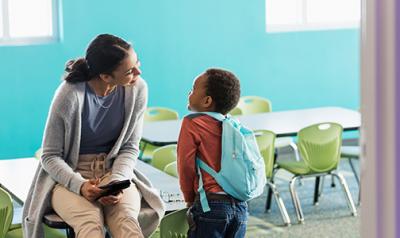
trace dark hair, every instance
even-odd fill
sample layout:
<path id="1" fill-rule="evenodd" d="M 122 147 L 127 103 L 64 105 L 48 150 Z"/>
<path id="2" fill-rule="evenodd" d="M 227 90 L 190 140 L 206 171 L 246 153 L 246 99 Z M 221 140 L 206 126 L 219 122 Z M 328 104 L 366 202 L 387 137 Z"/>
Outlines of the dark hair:
<path id="1" fill-rule="evenodd" d="M 238 78 L 232 73 L 226 70 L 221 69 L 217 69 L 211 68 L 206 71 L 205 74 L 207 77 L 207 85 L 206 94 L 212 97 L 215 107 L 215 111 L 224 114 L 226 114 L 236 106 L 239 100 L 240 96 L 240 83 Z"/>
<path id="2" fill-rule="evenodd" d="M 85 58 L 80 58 L 76 60 L 67 61 L 65 70 L 67 74 L 63 79 L 72 83 L 88 81 L 92 78 L 101 74 L 111 74 L 120 64 L 123 59 L 128 55 L 127 51 L 132 47 L 129 43 L 118 37 L 108 34 L 101 34 L 91 41 L 87 49 Z"/>

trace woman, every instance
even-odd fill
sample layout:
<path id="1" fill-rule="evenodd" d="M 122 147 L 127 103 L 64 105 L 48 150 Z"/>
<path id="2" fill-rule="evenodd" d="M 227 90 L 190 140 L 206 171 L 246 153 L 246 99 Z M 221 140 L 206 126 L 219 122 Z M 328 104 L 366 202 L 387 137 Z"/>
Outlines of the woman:
<path id="1" fill-rule="evenodd" d="M 135 163 L 139 153 L 138 145 L 141 137 L 143 117 L 147 102 L 147 85 L 140 76 L 140 63 L 135 52 L 129 43 L 113 35 L 103 34 L 96 37 L 88 46 L 85 58 L 67 62 L 65 80 L 56 91 L 49 113 L 43 138 L 41 164 L 38 168 L 23 211 L 24 236 L 32 238 L 43 237 L 42 218 L 45 213 L 52 209 L 67 223 L 73 228 L 77 237 L 104 237 L 104 225 L 106 225 L 114 238 L 123 237 L 139 237 L 151 235 L 164 213 L 163 203 L 146 178 L 135 169 Z M 98 186 L 130 178 L 133 183 L 121 193 L 98 198 L 102 190 Z M 146 211 L 146 220 L 138 222 L 139 213 Z"/>

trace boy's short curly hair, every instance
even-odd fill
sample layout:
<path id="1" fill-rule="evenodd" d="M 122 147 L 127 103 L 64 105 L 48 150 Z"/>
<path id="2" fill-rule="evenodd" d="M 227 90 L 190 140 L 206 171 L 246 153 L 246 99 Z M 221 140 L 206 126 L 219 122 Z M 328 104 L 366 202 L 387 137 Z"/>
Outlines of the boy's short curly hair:
<path id="1" fill-rule="evenodd" d="M 211 68 L 206 71 L 205 74 L 207 77 L 207 84 L 206 95 L 211 96 L 215 106 L 215 111 L 225 115 L 234 108 L 237 104 L 239 100 L 240 96 L 240 83 L 238 78 L 232 73 L 226 70 L 221 69 Z"/>

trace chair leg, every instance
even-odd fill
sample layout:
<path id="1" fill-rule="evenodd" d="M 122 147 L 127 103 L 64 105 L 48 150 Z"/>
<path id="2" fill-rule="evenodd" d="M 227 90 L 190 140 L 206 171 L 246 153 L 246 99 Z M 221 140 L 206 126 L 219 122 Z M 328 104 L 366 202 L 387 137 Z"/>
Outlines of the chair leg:
<path id="1" fill-rule="evenodd" d="M 314 205 L 318 205 L 319 203 L 319 199 L 321 196 L 323 191 L 325 176 L 320 176 L 316 177 L 316 178 L 314 194 Z M 318 187 L 317 177 L 318 178 L 320 178 L 319 185 Z"/>
<path id="2" fill-rule="evenodd" d="M 296 180 L 300 177 L 295 177 L 297 176 L 293 177 L 289 184 L 289 186 L 294 207 L 296 211 L 297 218 L 299 223 L 304 223 L 304 216 L 301 207 L 300 202 L 295 189 L 295 184 Z"/>
<path id="3" fill-rule="evenodd" d="M 274 195 L 276 201 L 280 211 L 282 218 L 283 221 L 286 226 L 290 226 L 291 222 L 290 221 L 289 214 L 288 216 L 287 210 L 279 193 L 276 188 L 275 184 L 268 182 L 269 187 L 270 191 L 272 191 Z"/>
<path id="4" fill-rule="evenodd" d="M 66 232 L 67 238 L 75 238 L 75 234 L 73 229 L 71 228 L 73 227 L 68 227 L 66 230 Z"/>
<path id="5" fill-rule="evenodd" d="M 321 178 L 320 185 L 319 189 L 318 198 L 321 197 L 323 190 L 324 184 L 325 176 L 322 176 Z"/>
<path id="6" fill-rule="evenodd" d="M 268 188 L 267 198 L 265 206 L 265 212 L 270 212 L 271 209 L 272 195 L 273 192 L 270 186 Z M 278 169 L 279 168 L 274 168 L 272 173 L 272 177 L 270 178 L 268 183 L 272 183 L 273 185 L 274 181 L 274 177 Z"/>
<path id="7" fill-rule="evenodd" d="M 317 176 L 315 179 L 314 197 L 313 205 L 314 203 L 314 205 L 318 205 L 319 194 L 320 184 L 320 176 Z"/>
<path id="8" fill-rule="evenodd" d="M 343 176 L 339 173 L 330 173 L 334 176 L 338 178 L 342 186 L 344 192 L 346 196 L 348 204 L 348 206 L 350 209 L 353 216 L 357 216 L 357 212 L 355 206 L 350 192 L 347 184 Z"/>
<path id="9" fill-rule="evenodd" d="M 299 154 L 297 145 L 293 142 L 292 142 L 289 144 L 290 148 L 291 146 L 294 152 L 296 161 L 300 161 L 300 156 Z"/>
<path id="10" fill-rule="evenodd" d="M 355 178 L 356 178 L 356 183 L 357 181 L 358 186 L 360 186 L 360 180 L 356 171 L 354 165 L 352 161 L 352 158 L 349 157 L 349 159 L 348 157 L 349 163 Z"/>
<path id="11" fill-rule="evenodd" d="M 267 199 L 266 201 L 265 208 L 265 212 L 270 212 L 271 208 L 272 193 L 273 193 L 272 189 L 269 185 L 268 189 Z M 269 184 L 269 182 L 267 183 Z"/>
<path id="12" fill-rule="evenodd" d="M 147 145 L 147 143 L 145 142 L 143 142 L 143 146 L 141 150 L 140 151 L 138 158 L 139 159 L 141 160 L 143 156 L 143 154 Z"/>
<path id="13" fill-rule="evenodd" d="M 298 185 L 301 186 L 303 185 L 303 182 L 301 178 L 299 178 L 298 181 Z"/>
<path id="14" fill-rule="evenodd" d="M 331 185 L 332 189 L 333 187 L 337 187 L 336 186 L 334 179 L 334 176 L 331 176 Z"/>

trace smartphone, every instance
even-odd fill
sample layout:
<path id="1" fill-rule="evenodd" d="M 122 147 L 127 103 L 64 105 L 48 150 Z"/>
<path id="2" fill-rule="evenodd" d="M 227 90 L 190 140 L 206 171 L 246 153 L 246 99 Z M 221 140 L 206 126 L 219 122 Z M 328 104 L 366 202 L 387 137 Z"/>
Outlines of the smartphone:
<path id="1" fill-rule="evenodd" d="M 121 180 L 123 181 L 118 181 L 114 182 L 101 186 L 98 187 L 103 190 L 101 194 L 97 199 L 102 198 L 100 197 L 111 195 L 115 195 L 119 194 L 122 190 L 127 188 L 130 186 L 131 182 L 130 180 Z"/>

